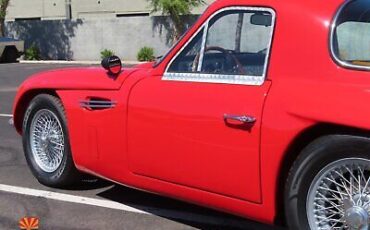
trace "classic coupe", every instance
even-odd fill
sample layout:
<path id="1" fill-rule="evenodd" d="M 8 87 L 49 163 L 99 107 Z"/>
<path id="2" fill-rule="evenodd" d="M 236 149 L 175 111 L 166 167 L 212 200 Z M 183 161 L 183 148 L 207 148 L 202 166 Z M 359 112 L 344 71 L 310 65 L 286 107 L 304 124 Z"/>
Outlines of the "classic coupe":
<path id="1" fill-rule="evenodd" d="M 23 137 L 25 156 L 33 174 L 42 184 L 54 187 L 63 187 L 79 181 L 82 173 L 94 175 L 127 186 L 179 199 L 269 224 L 286 225 L 292 229 L 369 229 L 370 211 L 370 38 L 370 0 L 283 1 L 265 0 L 218 0 L 211 5 L 195 24 L 166 55 L 155 62 L 140 64 L 132 68 L 123 69 L 119 57 L 111 57 L 102 61 L 102 67 L 65 69 L 41 73 L 28 79 L 20 86 L 14 105 L 14 126 Z"/>

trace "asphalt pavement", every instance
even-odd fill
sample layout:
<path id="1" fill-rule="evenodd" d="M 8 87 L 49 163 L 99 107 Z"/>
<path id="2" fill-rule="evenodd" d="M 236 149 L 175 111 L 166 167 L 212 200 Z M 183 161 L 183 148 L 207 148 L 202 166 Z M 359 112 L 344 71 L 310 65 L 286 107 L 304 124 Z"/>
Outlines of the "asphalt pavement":
<path id="1" fill-rule="evenodd" d="M 67 65 L 45 64 L 0 64 L 0 230 L 19 229 L 18 224 L 20 219 L 26 216 L 40 218 L 40 230 L 49 229 L 57 230 L 69 229 L 73 230 L 118 229 L 147 229 L 151 230 L 168 229 L 174 230 L 181 229 L 234 229 L 257 230 L 276 230 L 281 228 L 273 227 L 257 223 L 240 218 L 182 202 L 139 191 L 102 180 L 83 181 L 80 186 L 66 190 L 53 189 L 40 185 L 28 169 L 23 153 L 21 142 L 21 138 L 8 123 L 12 109 L 13 102 L 17 88 L 27 77 L 35 73 L 50 69 L 72 67 Z"/>

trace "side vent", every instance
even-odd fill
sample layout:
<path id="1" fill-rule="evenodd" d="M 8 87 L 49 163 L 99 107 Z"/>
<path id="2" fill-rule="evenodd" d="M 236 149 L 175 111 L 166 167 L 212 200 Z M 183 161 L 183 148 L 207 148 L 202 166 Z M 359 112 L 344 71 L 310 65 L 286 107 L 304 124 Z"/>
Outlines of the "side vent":
<path id="1" fill-rule="evenodd" d="M 108 99 L 98 98 L 88 98 L 88 99 L 80 101 L 80 106 L 83 108 L 90 110 L 100 110 L 111 109 L 115 107 L 117 103 Z"/>

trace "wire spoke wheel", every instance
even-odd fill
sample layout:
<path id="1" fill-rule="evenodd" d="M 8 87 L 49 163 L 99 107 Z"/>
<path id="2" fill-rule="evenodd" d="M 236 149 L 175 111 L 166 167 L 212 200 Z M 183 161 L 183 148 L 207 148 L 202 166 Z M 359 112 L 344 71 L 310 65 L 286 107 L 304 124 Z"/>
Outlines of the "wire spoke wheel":
<path id="1" fill-rule="evenodd" d="M 65 147 L 65 143 L 63 130 L 60 122 L 57 116 L 51 111 L 47 109 L 42 109 L 37 112 L 34 116 L 31 122 L 30 131 L 30 142 L 32 154 L 37 165 L 45 172 L 50 173 L 54 172 L 58 169 L 62 162 L 64 154 Z"/>
<path id="2" fill-rule="evenodd" d="M 336 161 L 323 168 L 320 172 L 314 179 L 310 187 L 307 197 L 307 203 L 306 208 L 308 221 L 311 229 L 325 230 L 334 229 L 349 229 L 368 230 L 370 218 L 370 160 L 359 158 L 348 158 Z"/>

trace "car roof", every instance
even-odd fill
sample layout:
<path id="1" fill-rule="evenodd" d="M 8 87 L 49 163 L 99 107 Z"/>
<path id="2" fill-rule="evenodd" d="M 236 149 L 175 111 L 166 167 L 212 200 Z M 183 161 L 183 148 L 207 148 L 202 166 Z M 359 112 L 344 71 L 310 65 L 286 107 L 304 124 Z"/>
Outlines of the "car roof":
<path id="1" fill-rule="evenodd" d="M 315 6 L 319 8 L 332 8 L 336 6 L 338 6 L 347 1 L 345 0 L 325 0 L 324 4 L 322 0 L 217 0 L 212 3 L 210 7 L 216 7 L 216 8 L 224 6 L 236 6 L 239 4 L 249 4 L 252 6 L 262 6 L 276 8 L 288 8 L 292 6 L 290 5 L 299 5 L 303 7 L 312 8 L 312 6 Z"/>

